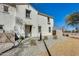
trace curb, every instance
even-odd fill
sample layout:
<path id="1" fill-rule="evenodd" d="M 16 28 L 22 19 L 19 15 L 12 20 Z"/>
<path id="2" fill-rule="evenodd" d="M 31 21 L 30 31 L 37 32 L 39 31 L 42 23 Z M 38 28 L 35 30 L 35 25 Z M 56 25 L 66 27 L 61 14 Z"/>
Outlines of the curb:
<path id="1" fill-rule="evenodd" d="M 47 51 L 48 55 L 51 56 L 51 54 L 44 40 L 43 41 L 43 42 Z"/>

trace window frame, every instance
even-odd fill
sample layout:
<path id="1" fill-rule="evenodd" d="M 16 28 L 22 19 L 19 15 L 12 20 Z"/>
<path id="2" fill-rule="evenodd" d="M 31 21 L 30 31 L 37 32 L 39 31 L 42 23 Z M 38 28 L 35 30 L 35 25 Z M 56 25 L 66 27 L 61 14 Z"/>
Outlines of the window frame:
<path id="1" fill-rule="evenodd" d="M 47 18 L 47 23 L 50 24 L 50 17 Z"/>
<path id="2" fill-rule="evenodd" d="M 49 27 L 49 34 L 51 31 L 51 27 Z"/>
<path id="3" fill-rule="evenodd" d="M 31 14 L 30 16 L 31 12 L 31 10 L 26 9 L 26 15 L 25 13 L 26 18 L 30 18 Z"/>
<path id="4" fill-rule="evenodd" d="M 10 11 L 9 10 L 9 7 L 4 5 L 3 7 L 3 11 L 6 12 Z"/>

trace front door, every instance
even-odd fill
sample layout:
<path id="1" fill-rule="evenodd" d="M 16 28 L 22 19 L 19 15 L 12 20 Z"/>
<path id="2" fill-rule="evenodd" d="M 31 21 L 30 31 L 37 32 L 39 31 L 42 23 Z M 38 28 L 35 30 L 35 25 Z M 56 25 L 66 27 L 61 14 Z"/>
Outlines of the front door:
<path id="1" fill-rule="evenodd" d="M 31 36 L 32 25 L 25 25 L 25 38 L 26 38 Z"/>

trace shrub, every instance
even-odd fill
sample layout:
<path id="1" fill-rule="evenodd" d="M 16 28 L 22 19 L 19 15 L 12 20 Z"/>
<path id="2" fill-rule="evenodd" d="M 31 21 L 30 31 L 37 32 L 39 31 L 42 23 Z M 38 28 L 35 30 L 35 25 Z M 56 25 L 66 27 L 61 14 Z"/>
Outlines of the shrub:
<path id="1" fill-rule="evenodd" d="M 36 44 L 36 40 L 31 39 L 30 42 L 31 46 L 37 45 Z"/>
<path id="2" fill-rule="evenodd" d="M 48 40 L 48 37 L 46 36 L 45 35 L 44 40 Z"/>

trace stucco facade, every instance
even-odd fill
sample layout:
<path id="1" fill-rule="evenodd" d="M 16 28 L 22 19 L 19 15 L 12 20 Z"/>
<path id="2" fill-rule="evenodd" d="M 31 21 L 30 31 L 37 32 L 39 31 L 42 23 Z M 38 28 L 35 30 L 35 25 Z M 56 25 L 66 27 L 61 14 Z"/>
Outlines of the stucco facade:
<path id="1" fill-rule="evenodd" d="M 17 8 L 16 16 L 21 19 L 23 24 L 22 24 L 22 28 L 19 30 L 21 30 L 20 33 L 25 36 L 25 25 L 31 25 L 32 27 L 31 32 L 31 36 L 36 37 L 37 35 L 37 27 L 38 26 L 37 23 L 38 25 L 37 20 L 38 15 L 37 17 L 37 11 L 33 8 L 31 7 L 33 6 L 31 6 L 27 4 L 28 5 L 17 5 L 16 8 L 17 6 L 16 10 Z M 30 16 L 30 18 L 27 18 L 26 15 L 26 9 L 30 10 L 31 11 Z M 20 27 L 21 25 L 21 24 L 19 25 Z M 30 35 L 30 33 L 27 34 Z M 23 33 L 23 31 L 24 31 L 24 32 Z"/>
<path id="2" fill-rule="evenodd" d="M 32 36 L 30 37 L 39 37 L 40 35 L 40 33 L 38 27 L 41 26 L 41 32 L 43 36 L 45 36 L 52 35 L 53 23 L 54 25 L 53 21 L 54 23 L 53 18 L 50 17 L 50 16 L 43 14 L 40 13 L 36 10 L 29 4 L 16 4 L 16 7 L 11 6 L 6 4 L 0 4 L 0 25 L 3 25 L 4 30 L 9 32 L 12 31 L 13 31 L 20 37 L 21 36 L 28 37 Z M 8 7 L 8 12 L 4 12 L 3 9 L 4 5 L 8 6 L 9 8 Z M 30 12 L 30 17 L 26 17 L 26 10 L 29 10 Z M 50 33 L 49 30 L 49 26 L 50 28 Z M 49 18 L 49 22 L 48 20 Z M 50 21 L 50 25 L 49 23 Z"/>
<path id="3" fill-rule="evenodd" d="M 15 21 L 16 12 L 16 8 L 9 5 L 4 4 L 0 4 L 0 25 L 3 25 L 3 29 L 7 31 L 7 32 L 14 31 Z M 4 6 L 10 7 L 8 8 L 8 12 L 5 12 L 4 10 Z"/>
<path id="4" fill-rule="evenodd" d="M 15 16 L 16 16 L 16 8 L 10 5 L 7 4 L 0 4 L 0 42 L 11 42 L 11 41 L 14 42 L 15 41 L 14 26 L 15 26 Z M 7 10 L 4 10 L 4 6 L 8 8 Z M 3 30 L 5 30 L 5 33 L 3 33 Z M 8 38 L 10 38 L 10 40 Z M 7 38 L 7 37 L 9 37 Z M 8 10 L 8 11 L 7 10 Z M 6 36 L 7 35 L 7 36 Z"/>
<path id="5" fill-rule="evenodd" d="M 41 31 L 43 36 L 45 36 L 52 35 L 53 25 L 53 21 L 52 17 L 49 16 L 41 13 L 38 13 L 38 26 L 41 26 Z M 49 26 L 50 28 L 50 33 L 49 30 Z M 48 20 L 49 18 L 49 22 Z M 39 34 L 39 33 L 38 32 L 38 34 Z"/>

